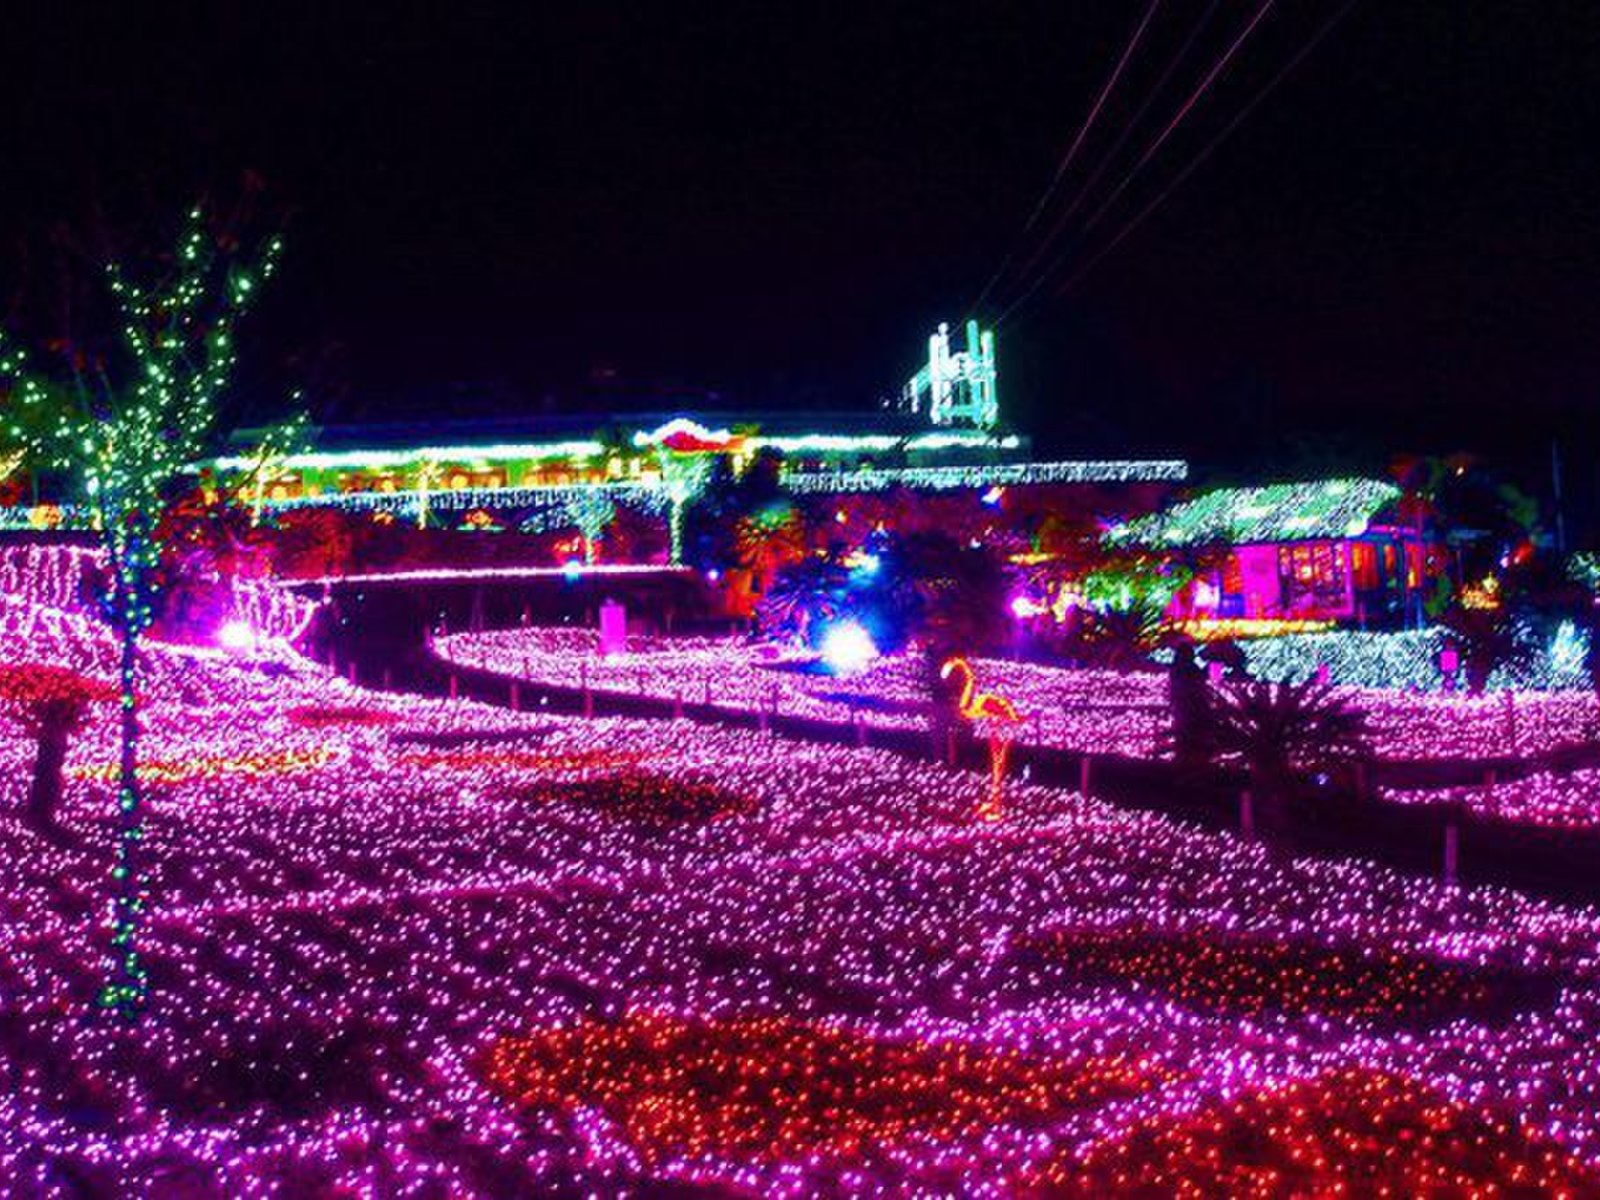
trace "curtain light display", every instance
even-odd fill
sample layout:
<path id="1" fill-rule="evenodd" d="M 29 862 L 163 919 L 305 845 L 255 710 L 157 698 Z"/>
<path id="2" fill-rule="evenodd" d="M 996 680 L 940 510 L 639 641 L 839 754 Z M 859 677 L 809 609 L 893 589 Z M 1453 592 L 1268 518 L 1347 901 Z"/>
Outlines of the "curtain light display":
<path id="1" fill-rule="evenodd" d="M 521 512 L 541 530 L 573 525 L 573 506 L 609 498 L 613 504 L 655 514 L 669 510 L 672 495 L 660 477 L 654 477 L 610 483 L 444 488 L 398 488 L 394 490 L 310 491 L 298 495 L 268 496 L 262 501 L 263 511 L 287 511 L 304 507 L 334 506 L 350 511 L 384 511 L 408 520 L 420 520 L 427 511 L 465 511 L 476 508 Z M 1158 482 L 1183 482 L 1189 469 L 1183 460 L 1092 460 L 905 467 L 855 467 L 823 470 L 788 468 L 782 473 L 783 490 L 796 495 L 855 494 L 906 488 L 924 492 L 989 491 L 997 487 Z M 298 463 L 321 462 L 319 456 L 290 456 L 282 461 L 287 469 Z M 895 449 L 895 439 L 888 438 L 884 451 Z M 409 456 L 405 465 L 418 466 Z M 770 442 L 797 440 L 772 438 Z"/>
<path id="2" fill-rule="evenodd" d="M 366 513 L 386 512 L 407 520 L 420 520 L 429 512 L 463 512 L 478 508 L 525 513 L 523 529 L 535 532 L 572 527 L 572 512 L 579 506 L 598 502 L 603 496 L 617 506 L 625 506 L 642 512 L 659 513 L 666 509 L 668 501 L 665 490 L 655 483 L 629 483 L 621 484 L 587 484 L 558 487 L 467 488 L 438 490 L 362 491 L 289 497 L 265 502 L 269 510 L 284 511 L 325 506 Z"/>
<path id="3" fill-rule="evenodd" d="M 797 494 L 841 494 L 886 490 L 899 487 L 929 491 L 942 491 L 1016 486 L 1097 483 L 1181 482 L 1187 478 L 1188 464 L 1181 460 L 1105 460 L 893 468 L 864 468 L 829 471 L 790 470 L 783 474 L 784 489 Z"/>
<path id="4" fill-rule="evenodd" d="M 68 610 L 82 608 L 89 596 L 95 574 L 103 563 L 101 554 L 87 547 L 60 545 L 0 544 L 0 594 L 40 609 Z"/>

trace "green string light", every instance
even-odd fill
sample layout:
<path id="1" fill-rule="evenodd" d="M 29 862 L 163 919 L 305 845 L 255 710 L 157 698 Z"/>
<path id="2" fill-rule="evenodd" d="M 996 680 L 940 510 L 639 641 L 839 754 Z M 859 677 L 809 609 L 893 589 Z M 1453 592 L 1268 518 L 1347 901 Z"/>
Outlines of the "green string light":
<path id="1" fill-rule="evenodd" d="M 143 800 L 138 776 L 140 639 L 154 621 L 160 592 L 161 522 L 174 482 L 188 474 L 212 437 L 218 401 L 236 365 L 234 325 L 279 264 L 282 239 L 270 238 L 251 265 L 244 268 L 221 253 L 198 206 L 188 212 L 171 273 L 147 285 L 131 281 L 117 263 L 106 267 L 107 285 L 119 309 L 121 335 L 132 369 L 125 381 L 75 372 L 69 383 L 58 382 L 32 370 L 26 351 L 0 331 L 0 386 L 10 391 L 11 404 L 0 439 L 37 469 L 71 471 L 85 496 L 91 523 L 100 533 L 111 578 L 106 610 L 121 637 L 121 768 L 117 795 L 118 825 L 110 910 L 110 978 L 98 997 L 101 1007 L 128 1021 L 135 1019 L 148 1000 L 148 977 L 137 950 L 137 933 L 146 902 L 136 851 L 143 837 Z"/>
<path id="2" fill-rule="evenodd" d="M 1113 544 L 1170 547 L 1217 543 L 1233 545 L 1361 536 L 1383 508 L 1400 498 L 1400 488 L 1379 479 L 1345 478 L 1241 488 L 1215 488 L 1159 513 L 1137 519 L 1110 531 L 1107 540 Z"/>

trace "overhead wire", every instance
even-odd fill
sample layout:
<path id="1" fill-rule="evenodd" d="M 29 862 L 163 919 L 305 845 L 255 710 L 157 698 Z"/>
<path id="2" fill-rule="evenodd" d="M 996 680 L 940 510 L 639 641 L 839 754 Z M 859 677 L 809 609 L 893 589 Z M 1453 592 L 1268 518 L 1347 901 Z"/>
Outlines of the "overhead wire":
<path id="1" fill-rule="evenodd" d="M 1166 64 L 1144 99 L 1124 124 L 1122 130 L 1080 187 L 1070 205 L 1062 212 L 1023 266 L 1017 283 L 1027 283 L 1022 292 L 1003 312 L 1008 312 L 1033 294 L 1047 279 L 1049 275 L 1038 273 L 1037 266 L 1111 166 L 1130 137 L 1139 127 L 1149 109 L 1162 94 L 1173 75 L 1186 60 L 1194 45 L 1221 5 L 1221 0 L 1213 0 Z"/>
<path id="2" fill-rule="evenodd" d="M 1080 238 L 1090 230 L 1144 169 L 1212 87 L 1272 7 L 1274 0 L 1262 0 L 1250 19 L 1203 75 L 1200 81 L 1189 93 L 1177 110 L 1078 233 Z M 1058 253 L 1042 270 L 1036 271 L 1028 288 L 1000 313 L 994 322 L 997 329 L 1055 276 L 1078 248 L 1075 244 Z M 1043 255 L 1042 248 L 1033 261 L 1037 262 Z M 1069 212 L 1058 225 L 1063 229 Z M 1089 195 L 1087 186 L 1079 198 Z"/>
<path id="3" fill-rule="evenodd" d="M 1113 191 L 1086 221 L 1083 232 L 1088 232 L 1126 189 L 1133 179 L 1154 157 L 1236 55 L 1272 7 L 1274 0 L 1263 0 L 1251 19 L 1184 102 L 1177 112 Z"/>
<path id="4" fill-rule="evenodd" d="M 980 307 L 1014 261 L 1017 253 L 1045 211 L 1071 166 L 1111 93 L 1115 88 L 1156 13 L 1162 0 L 1150 0 L 1142 18 L 1136 26 L 1110 74 L 1105 81 L 1066 152 L 1058 162 L 1054 173 L 1029 214 L 1014 242 L 969 309 L 974 312 Z"/>
<path id="5" fill-rule="evenodd" d="M 1121 241 L 1175 190 L 1311 51 L 1345 15 L 1356 0 L 1348 1 L 1320 26 L 1291 58 L 1220 132 L 1208 141 L 1171 182 L 1121 229 L 1108 244 L 1094 254 L 1090 263 L 1076 271 L 1067 283 L 1056 289 L 1058 295 L 1064 292 Z M 1154 151 L 1171 133 L 1193 103 L 1215 79 L 1225 61 L 1233 55 L 1270 5 L 1268 0 L 1234 41 L 1179 113 L 1128 173 L 1119 187 L 1095 211 L 1080 232 L 1080 237 L 1095 226 L 1137 173 L 1154 157 Z M 1062 251 L 1043 271 L 1035 275 L 1029 287 L 999 314 L 994 323 L 997 330 L 1029 301 L 1051 279 L 1058 277 L 1061 271 L 1082 248 L 1081 244 Z"/>
<path id="6" fill-rule="evenodd" d="M 1056 291 L 1057 296 L 1067 292 L 1130 234 L 1207 159 L 1298 66 L 1351 10 L 1358 0 L 1346 0 L 1343 4 L 1220 131 L 1204 144 L 1167 186 L 1131 218 L 1114 237 L 1075 271 Z"/>

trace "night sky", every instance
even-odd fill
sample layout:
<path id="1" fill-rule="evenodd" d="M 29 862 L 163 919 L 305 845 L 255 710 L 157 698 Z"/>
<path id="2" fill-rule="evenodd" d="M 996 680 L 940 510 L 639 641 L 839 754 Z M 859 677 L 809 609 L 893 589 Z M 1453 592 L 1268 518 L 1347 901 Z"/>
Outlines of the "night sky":
<path id="1" fill-rule="evenodd" d="M 325 421 L 569 411 L 600 396 L 617 407 L 866 408 L 912 372 L 932 324 L 964 316 L 1016 240 L 1148 3 L 674 3 L 197 5 L 163 18 L 149 5 L 36 4 L 9 20 L 0 91 L 0 295 L 8 321 L 39 340 L 86 319 L 61 282 L 107 245 L 135 249 L 200 193 L 231 201 L 247 171 L 263 180 L 262 227 L 287 222 L 285 271 L 246 330 L 246 399 L 263 414 L 298 384 Z M 1402 450 L 1490 449 L 1529 468 L 1561 433 L 1571 473 L 1594 475 L 1593 442 L 1576 436 L 1600 397 L 1600 17 L 1594 4 L 1358 0 L 1282 83 L 1115 250 L 1096 258 L 1343 4 L 1274 4 L 1158 154 L 1089 222 L 1259 5 L 1165 0 L 1014 264 L 1034 261 L 1043 234 L 1066 214 L 1062 234 L 1028 270 L 1007 273 L 979 311 L 992 320 L 1034 282 L 1039 286 L 1000 326 L 1002 393 L 1008 412 L 1051 453 L 1180 451 L 1214 467 L 1279 473 Z M 1151 99 L 1158 78 L 1193 31 L 1188 52 Z"/>

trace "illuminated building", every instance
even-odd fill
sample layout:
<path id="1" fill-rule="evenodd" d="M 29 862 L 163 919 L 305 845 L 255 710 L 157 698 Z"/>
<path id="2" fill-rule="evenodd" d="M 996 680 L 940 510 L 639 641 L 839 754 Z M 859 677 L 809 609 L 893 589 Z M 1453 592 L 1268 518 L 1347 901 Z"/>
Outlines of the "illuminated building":
<path id="1" fill-rule="evenodd" d="M 897 411 L 720 414 L 700 420 L 680 413 L 633 414 L 627 425 L 605 416 L 490 420 L 421 425 L 329 427 L 314 431 L 314 448 L 279 459 L 271 476 L 259 481 L 261 504 L 272 508 L 327 503 L 427 520 L 430 512 L 482 509 L 538 511 L 599 491 L 611 502 L 657 511 L 682 502 L 684 460 L 724 456 L 739 475 L 763 452 L 779 456 L 784 489 L 797 494 L 829 494 L 907 488 L 924 491 L 1074 483 L 1182 482 L 1188 465 L 1178 460 L 1032 461 L 1027 438 L 1004 427 L 999 410 L 994 336 L 968 321 L 965 348 L 952 353 L 945 324 L 929 339 L 929 363 L 907 383 Z M 250 430 L 235 438 L 236 452 L 200 465 L 234 479 L 257 465 Z"/>
<path id="2" fill-rule="evenodd" d="M 902 408 L 914 414 L 925 412 L 932 425 L 992 430 L 1000 423 L 997 387 L 997 368 L 993 330 L 980 330 L 977 320 L 967 320 L 965 330 L 965 349 L 953 353 L 950 348 L 949 327 L 943 322 L 929 339 L 928 362 L 906 384 L 902 394 Z"/>
<path id="3" fill-rule="evenodd" d="M 1403 619 L 1446 568 L 1443 553 L 1415 529 L 1391 520 L 1400 489 L 1382 480 L 1347 478 L 1240 488 L 1218 488 L 1113 529 L 1107 536 L 1112 543 L 1186 555 L 1194 560 L 1197 575 L 1174 599 L 1175 615 L 1187 620 L 1324 621 L 1391 623 Z"/>

